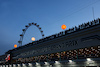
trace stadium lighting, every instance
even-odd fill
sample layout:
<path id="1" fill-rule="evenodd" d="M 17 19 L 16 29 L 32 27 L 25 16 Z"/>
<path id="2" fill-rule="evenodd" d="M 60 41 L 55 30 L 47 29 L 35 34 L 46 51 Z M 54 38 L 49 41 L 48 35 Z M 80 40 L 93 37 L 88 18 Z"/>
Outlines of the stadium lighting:
<path id="1" fill-rule="evenodd" d="M 60 62 L 59 61 L 55 61 L 56 64 L 60 64 Z"/>
<path id="2" fill-rule="evenodd" d="M 5 65 L 2 66 L 5 67 Z"/>
<path id="3" fill-rule="evenodd" d="M 17 65 L 20 66 L 20 64 Z"/>
<path id="4" fill-rule="evenodd" d="M 22 65 L 25 66 L 24 62 Z"/>
<path id="5" fill-rule="evenodd" d="M 8 67 L 8 65 L 5 66 Z"/>
<path id="6" fill-rule="evenodd" d="M 13 64 L 14 67 L 17 65 Z"/>
<path id="7" fill-rule="evenodd" d="M 40 64 L 36 62 L 36 65 L 40 65 Z"/>
<path id="8" fill-rule="evenodd" d="M 11 67 L 11 65 L 8 66 Z"/>
<path id="9" fill-rule="evenodd" d="M 91 59 L 89 58 L 87 58 L 87 61 L 91 61 Z"/>
<path id="10" fill-rule="evenodd" d="M 46 66 L 47 65 L 50 64 L 48 62 L 44 62 Z"/>
<path id="11" fill-rule="evenodd" d="M 32 67 L 32 63 L 28 63 L 30 67 L 31 65 Z"/>
<path id="12" fill-rule="evenodd" d="M 74 61 L 70 60 L 68 61 L 71 63 Z"/>

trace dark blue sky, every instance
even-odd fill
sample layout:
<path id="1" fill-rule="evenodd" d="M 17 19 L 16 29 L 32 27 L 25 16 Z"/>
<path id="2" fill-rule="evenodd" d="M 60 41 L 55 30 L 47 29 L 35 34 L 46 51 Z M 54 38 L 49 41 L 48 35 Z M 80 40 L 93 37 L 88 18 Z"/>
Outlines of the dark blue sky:
<path id="1" fill-rule="evenodd" d="M 100 0 L 0 0 L 0 55 L 4 54 L 7 51 L 14 48 L 14 44 L 18 44 L 18 39 L 19 41 L 20 37 L 19 35 L 22 33 L 22 29 L 24 29 L 26 24 L 34 22 L 40 25 L 40 27 L 42 27 L 43 32 L 44 30 L 45 37 L 54 34 L 61 32 L 59 31 L 64 31 L 61 28 L 62 23 L 67 25 L 67 29 L 76 26 L 74 25 L 78 26 L 78 25 L 83 23 L 86 22 L 93 20 L 93 15 L 92 6 L 94 9 L 94 13 L 95 19 L 100 17 Z M 31 37 L 35 37 L 36 39 L 37 40 L 41 38 L 42 38 L 40 31 L 35 26 L 31 26 L 27 31 L 23 40 L 23 45 L 27 43 L 31 42 Z"/>

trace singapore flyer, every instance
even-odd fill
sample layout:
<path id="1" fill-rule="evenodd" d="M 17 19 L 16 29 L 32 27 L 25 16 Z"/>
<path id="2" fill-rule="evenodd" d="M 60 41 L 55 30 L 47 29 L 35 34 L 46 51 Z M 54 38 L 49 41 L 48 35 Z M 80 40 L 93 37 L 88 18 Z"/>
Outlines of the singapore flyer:
<path id="1" fill-rule="evenodd" d="M 38 28 L 42 36 L 42 38 L 44 38 L 44 34 L 42 29 L 41 28 L 38 24 L 33 22 L 34 23 L 30 23 L 27 25 L 25 25 L 25 29 L 22 29 L 22 34 L 20 34 L 20 40 L 18 42 L 20 47 L 21 45 L 22 47 L 23 40 L 25 36 L 26 31 L 30 28 L 28 27 L 34 26 Z M 33 37 L 30 39 L 33 41 L 35 41 L 35 38 Z M 34 35 L 34 34 L 33 33 L 33 35 Z"/>

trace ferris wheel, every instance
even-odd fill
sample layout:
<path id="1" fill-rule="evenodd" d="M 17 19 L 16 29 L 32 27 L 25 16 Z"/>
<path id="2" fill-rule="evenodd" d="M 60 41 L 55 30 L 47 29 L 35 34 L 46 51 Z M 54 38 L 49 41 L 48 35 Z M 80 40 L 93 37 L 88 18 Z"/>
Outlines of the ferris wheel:
<path id="1" fill-rule="evenodd" d="M 38 24 L 33 22 L 34 23 L 30 23 L 24 27 L 26 28 L 24 29 L 22 29 L 22 34 L 20 34 L 20 40 L 18 42 L 20 47 L 21 45 L 22 47 L 22 43 L 24 36 L 25 33 L 29 27 L 34 25 L 35 26 L 38 28 L 42 36 L 42 38 L 44 38 L 43 29 L 42 31 L 41 26 L 40 28 Z"/>

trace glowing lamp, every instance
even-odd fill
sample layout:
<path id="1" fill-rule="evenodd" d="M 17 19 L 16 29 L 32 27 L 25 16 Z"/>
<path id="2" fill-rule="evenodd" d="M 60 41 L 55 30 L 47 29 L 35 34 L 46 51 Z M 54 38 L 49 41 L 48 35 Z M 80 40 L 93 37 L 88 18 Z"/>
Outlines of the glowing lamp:
<path id="1" fill-rule="evenodd" d="M 66 29 L 66 25 L 64 24 L 60 27 L 64 30 Z"/>
<path id="2" fill-rule="evenodd" d="M 14 47 L 17 48 L 17 45 L 15 43 Z"/>
<path id="3" fill-rule="evenodd" d="M 33 37 L 30 39 L 33 41 L 35 41 L 35 38 Z"/>

